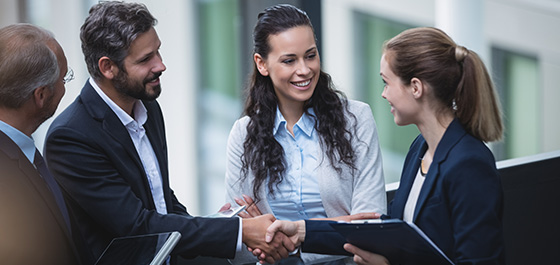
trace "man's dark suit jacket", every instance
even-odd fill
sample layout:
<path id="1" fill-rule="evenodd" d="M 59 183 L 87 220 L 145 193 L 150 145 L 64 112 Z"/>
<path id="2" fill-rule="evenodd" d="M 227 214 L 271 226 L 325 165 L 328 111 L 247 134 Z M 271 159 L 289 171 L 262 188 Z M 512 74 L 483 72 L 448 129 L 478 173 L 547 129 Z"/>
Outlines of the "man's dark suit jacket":
<path id="1" fill-rule="evenodd" d="M 413 221 L 447 256 L 457 264 L 504 264 L 504 246 L 501 221 L 503 205 L 502 188 L 493 155 L 484 143 L 467 133 L 456 118 L 448 128 L 438 145 L 431 165 L 420 193 L 415 210 Z M 389 208 L 389 217 L 402 219 L 407 198 L 419 168 L 421 159 L 428 147 L 425 140 L 420 134 L 411 146 L 405 161 L 399 187 Z M 340 246 L 344 243 L 343 239 L 324 222 L 308 221 L 306 225 L 307 231 L 303 250 L 314 252 L 336 251 L 342 255 Z M 331 244 L 327 244 L 326 235 L 334 239 Z"/>
<path id="2" fill-rule="evenodd" d="M 64 191 L 69 207 L 73 210 L 78 224 L 91 250 L 93 257 L 99 257 L 112 238 L 133 235 L 173 231 L 179 231 L 182 236 L 173 253 L 187 257 L 208 256 L 232 258 L 235 254 L 239 223 L 238 218 L 228 219 L 212 219 L 190 216 L 183 205 L 177 199 L 169 185 L 167 149 L 163 116 L 157 101 L 143 101 L 148 113 L 148 118 L 144 126 L 145 130 L 157 157 L 162 176 L 163 191 L 168 213 L 164 215 L 158 214 L 153 201 L 149 184 L 141 161 L 127 130 L 116 115 L 96 92 L 87 80 L 85 85 L 77 99 L 55 119 L 48 131 L 45 147 L 46 159 L 52 172 Z"/>
<path id="3" fill-rule="evenodd" d="M 26 157 L 21 150 L 7 135 L 0 131 L 0 264 L 17 264 L 26 265 L 33 264 L 56 265 L 71 265 L 80 264 L 70 233 L 56 202 L 48 186 L 33 165 Z"/>

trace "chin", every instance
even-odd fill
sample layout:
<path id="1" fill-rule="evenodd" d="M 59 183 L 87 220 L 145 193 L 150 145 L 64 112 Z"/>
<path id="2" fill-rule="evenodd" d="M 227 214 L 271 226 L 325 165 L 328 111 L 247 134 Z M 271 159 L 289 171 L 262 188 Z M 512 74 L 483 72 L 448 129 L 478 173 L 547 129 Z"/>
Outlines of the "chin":
<path id="1" fill-rule="evenodd" d="M 405 123 L 399 119 L 395 116 L 394 119 L 394 123 L 398 126 L 404 126 L 409 124 Z"/>

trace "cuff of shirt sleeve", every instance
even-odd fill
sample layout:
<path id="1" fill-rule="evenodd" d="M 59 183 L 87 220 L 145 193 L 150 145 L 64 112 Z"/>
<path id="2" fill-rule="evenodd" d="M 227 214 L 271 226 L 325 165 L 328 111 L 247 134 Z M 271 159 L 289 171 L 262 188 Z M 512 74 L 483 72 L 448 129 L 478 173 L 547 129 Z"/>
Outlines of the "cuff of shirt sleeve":
<path id="1" fill-rule="evenodd" d="M 239 224 L 238 235 L 236 248 L 236 252 L 237 252 L 241 251 L 242 247 L 242 218 L 240 217 L 236 217 L 239 218 Z"/>

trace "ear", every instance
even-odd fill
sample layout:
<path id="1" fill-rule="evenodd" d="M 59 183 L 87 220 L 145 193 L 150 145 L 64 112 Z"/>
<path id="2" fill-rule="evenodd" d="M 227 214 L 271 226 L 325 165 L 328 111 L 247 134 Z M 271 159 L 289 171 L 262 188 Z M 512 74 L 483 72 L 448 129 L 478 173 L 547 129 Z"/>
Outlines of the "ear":
<path id="1" fill-rule="evenodd" d="M 424 83 L 419 79 L 415 77 L 414 76 L 411 80 L 411 84 L 412 94 L 415 99 L 417 99 L 421 98 L 425 91 L 426 87 Z"/>
<path id="2" fill-rule="evenodd" d="M 262 76 L 268 76 L 269 74 L 268 70 L 266 66 L 266 63 L 260 54 L 256 53 L 254 55 L 254 61 L 258 70 Z"/>
<path id="3" fill-rule="evenodd" d="M 44 107 L 47 100 L 52 93 L 51 89 L 47 86 L 43 86 L 36 88 L 33 92 L 32 97 L 38 109 L 39 108 L 40 109 Z"/>
<path id="4" fill-rule="evenodd" d="M 101 73 L 104 77 L 108 79 L 112 79 L 117 75 L 119 70 L 112 60 L 105 56 L 102 56 L 98 61 L 98 66 Z"/>

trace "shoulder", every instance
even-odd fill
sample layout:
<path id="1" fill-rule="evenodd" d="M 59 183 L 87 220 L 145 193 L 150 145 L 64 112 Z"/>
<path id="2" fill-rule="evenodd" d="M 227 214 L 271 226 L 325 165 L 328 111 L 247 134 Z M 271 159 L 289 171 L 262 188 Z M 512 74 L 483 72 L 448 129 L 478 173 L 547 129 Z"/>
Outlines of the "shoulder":
<path id="1" fill-rule="evenodd" d="M 452 160 L 464 159 L 473 160 L 479 160 L 486 163 L 495 164 L 495 160 L 492 153 L 486 144 L 479 140 L 469 134 L 465 134 L 450 151 L 448 157 Z"/>
<path id="2" fill-rule="evenodd" d="M 352 100 L 349 99 L 345 102 L 347 102 L 347 107 L 344 112 L 347 119 L 349 118 L 351 125 L 355 122 L 357 122 L 359 126 L 360 125 L 369 120 L 373 121 L 373 116 L 372 111 L 369 105 L 369 104 L 360 101 Z"/>
<path id="3" fill-rule="evenodd" d="M 236 128 L 246 128 L 248 124 L 250 121 L 250 117 L 248 116 L 243 116 L 234 123 L 233 127 Z"/>
<path id="4" fill-rule="evenodd" d="M 347 107 L 344 113 L 347 121 L 347 128 L 355 129 L 358 135 L 367 134 L 376 134 L 376 123 L 371 109 L 369 104 L 360 101 L 352 100 L 347 100 Z"/>
<path id="5" fill-rule="evenodd" d="M 240 138 L 244 139 L 247 133 L 247 127 L 251 119 L 247 116 L 243 116 L 243 117 L 235 121 L 231 129 L 230 134 L 229 136 L 230 140 Z"/>
<path id="6" fill-rule="evenodd" d="M 100 118 L 93 117 L 91 112 L 87 108 L 81 97 L 79 97 L 73 102 L 57 116 L 55 118 L 49 127 L 46 136 L 46 143 L 53 141 L 55 137 L 60 140 L 65 139 L 77 139 L 92 140 L 101 136 L 99 131 L 102 127 L 103 120 Z"/>
<path id="7" fill-rule="evenodd" d="M 77 99 L 72 103 L 56 117 L 51 124 L 49 128 L 49 132 L 57 128 L 64 127 L 73 127 L 77 129 L 87 129 L 83 125 L 87 123 L 90 119 L 87 114 L 87 112 L 83 106 L 82 102 Z"/>
<path id="8" fill-rule="evenodd" d="M 348 107 L 348 111 L 354 114 L 354 115 L 367 114 L 371 114 L 372 112 L 370 107 L 367 103 L 355 100 L 348 99 L 347 101 Z"/>
<path id="9" fill-rule="evenodd" d="M 443 159 L 452 160 L 478 159 L 492 163 L 495 163 L 493 154 L 485 143 L 468 133 L 458 121 L 459 120 L 454 120 L 449 126 L 440 142 L 441 147 L 443 152 L 441 154 Z"/>
<path id="10" fill-rule="evenodd" d="M 448 180 L 458 180 L 466 178 L 476 182 L 487 180 L 491 175 L 493 179 L 497 179 L 498 174 L 494 157 L 491 151 L 483 142 L 468 134 L 465 134 L 449 151 L 446 159 L 441 165 L 441 169 Z"/>

